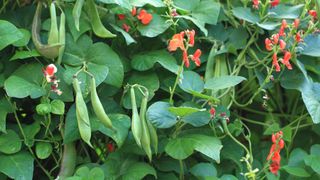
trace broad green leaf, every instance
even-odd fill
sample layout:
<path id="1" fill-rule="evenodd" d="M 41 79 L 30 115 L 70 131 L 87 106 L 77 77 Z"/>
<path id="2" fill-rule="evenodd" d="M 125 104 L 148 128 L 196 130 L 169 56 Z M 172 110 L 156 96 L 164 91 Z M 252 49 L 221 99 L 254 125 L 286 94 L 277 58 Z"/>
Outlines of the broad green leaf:
<path id="1" fill-rule="evenodd" d="M 303 88 L 301 94 L 302 94 L 302 98 L 305 105 L 314 123 L 320 123 L 320 84 L 318 83 L 312 83 L 307 87 Z"/>
<path id="2" fill-rule="evenodd" d="M 85 13 L 81 13 L 81 16 L 79 20 L 79 25 L 80 31 L 77 30 L 75 25 L 75 21 L 72 14 L 73 6 L 68 6 L 64 9 L 66 16 L 66 22 L 74 40 L 77 41 L 80 36 L 87 31 L 91 29 L 90 22 L 89 24 L 87 16 L 85 19 Z"/>
<path id="3" fill-rule="evenodd" d="M 320 144 L 315 144 L 311 146 L 310 152 L 313 156 L 314 155 L 320 156 Z"/>
<path id="4" fill-rule="evenodd" d="M 116 4 L 122 7 L 122 8 L 126 8 L 126 9 L 130 10 L 132 9 L 132 5 L 131 7 L 129 0 L 99 0 L 97 1 L 105 4 Z"/>
<path id="5" fill-rule="evenodd" d="M 238 178 L 236 178 L 236 177 L 232 175 L 224 174 L 221 178 L 220 176 L 220 180 L 238 180 Z"/>
<path id="6" fill-rule="evenodd" d="M 89 109 L 88 107 L 92 133 L 98 131 L 110 137 L 117 143 L 118 147 L 121 147 L 125 140 L 126 140 L 130 126 L 130 119 L 128 116 L 120 114 L 108 114 L 108 115 L 112 122 L 113 126 L 115 130 L 111 130 L 111 129 L 105 127 L 96 117 L 93 112 L 90 108 Z M 77 122 L 75 121 L 76 117 L 75 105 L 72 105 L 67 114 L 66 119 L 66 126 L 64 134 L 64 143 L 68 143 L 78 139 L 80 138 L 80 134 L 79 134 Z"/>
<path id="7" fill-rule="evenodd" d="M 291 142 L 292 138 L 292 130 L 290 126 L 285 127 L 287 128 L 282 129 L 283 133 L 283 139 L 286 141 Z"/>
<path id="8" fill-rule="evenodd" d="M 31 124 L 32 125 L 27 125 L 23 126 L 24 133 L 26 137 L 26 141 L 25 144 L 30 147 L 32 147 L 34 143 L 35 136 L 39 133 L 40 129 L 41 129 L 39 121 L 36 121 Z"/>
<path id="9" fill-rule="evenodd" d="M 274 123 L 268 127 L 267 128 L 264 132 L 263 134 L 266 135 L 272 135 L 272 134 L 277 132 L 281 130 L 279 124 L 278 123 Z"/>
<path id="10" fill-rule="evenodd" d="M 10 129 L 8 129 L 6 134 L 1 134 L 0 137 L 0 152 L 2 153 L 9 154 L 13 154 L 19 151 L 20 151 L 21 147 L 22 144 L 20 139 L 17 133 L 14 131 Z"/>
<path id="11" fill-rule="evenodd" d="M 16 51 L 13 57 L 10 58 L 10 61 L 25 59 L 34 57 L 38 57 L 41 56 L 38 52 L 38 51 L 34 49 L 30 51 Z"/>
<path id="12" fill-rule="evenodd" d="M 105 176 L 103 170 L 99 167 L 95 167 L 91 169 L 88 175 L 88 180 L 104 180 L 105 178 Z"/>
<path id="13" fill-rule="evenodd" d="M 200 127 L 205 125 L 209 123 L 210 119 L 210 113 L 207 111 L 197 111 L 199 112 L 195 112 L 183 117 L 182 120 L 182 121 L 192 125 L 192 126 L 196 127 Z"/>
<path id="14" fill-rule="evenodd" d="M 316 57 L 319 57 L 320 55 L 320 35 L 316 34 L 312 34 L 307 36 L 304 38 L 304 43 L 301 43 L 300 42 L 299 47 L 303 49 L 301 53 L 305 55 Z"/>
<path id="15" fill-rule="evenodd" d="M 45 90 L 41 87 L 41 84 L 43 79 L 42 68 L 40 64 L 36 63 L 32 64 L 26 64 L 21 66 L 6 80 L 4 85 L 5 87 L 6 92 L 9 97 L 22 98 L 29 96 L 32 98 L 37 98 L 45 94 Z"/>
<path id="16" fill-rule="evenodd" d="M 176 116 L 180 116 L 181 117 L 189 115 L 193 113 L 201 111 L 201 109 L 190 107 L 186 107 L 180 106 L 182 107 L 169 107 L 168 110 L 173 114 Z"/>
<path id="17" fill-rule="evenodd" d="M 153 17 L 150 23 L 146 25 L 139 23 L 138 27 L 137 28 L 139 32 L 140 32 L 142 36 L 150 37 L 155 37 L 167 30 L 171 25 L 168 21 L 159 15 L 154 13 L 152 15 Z"/>
<path id="18" fill-rule="evenodd" d="M 198 5 L 193 8 L 191 12 L 191 16 L 205 23 L 212 24 L 217 24 L 218 19 L 220 11 L 220 3 L 217 2 L 213 0 L 201 0 Z"/>
<path id="19" fill-rule="evenodd" d="M 114 29 L 122 34 L 125 39 L 127 45 L 129 45 L 133 43 L 137 43 L 131 36 L 130 34 L 125 31 L 121 28 L 113 24 L 110 24 Z"/>
<path id="20" fill-rule="evenodd" d="M 131 74 L 129 78 L 127 83 L 131 85 L 138 84 L 143 86 L 147 88 L 149 92 L 149 101 L 155 95 L 155 91 L 156 91 L 159 89 L 160 85 L 159 79 L 156 73 L 152 72 L 133 72 L 135 73 Z M 130 93 L 126 93 L 124 96 L 123 101 L 123 106 L 127 109 L 131 109 L 131 102 Z M 136 91 L 135 96 L 136 94 L 136 98 L 137 106 L 140 107 L 140 104 L 143 97 L 142 93 L 140 91 Z"/>
<path id="21" fill-rule="evenodd" d="M 270 17 L 274 18 L 283 19 L 295 19 L 299 17 L 300 16 L 304 6 L 304 4 L 301 4 L 293 6 L 283 4 L 279 4 L 279 5 L 275 7 L 270 9 L 268 13 Z"/>
<path id="22" fill-rule="evenodd" d="M 137 162 L 133 164 L 128 168 L 124 170 L 121 174 L 122 174 L 122 178 L 120 179 L 127 180 L 139 180 L 143 179 L 146 175 L 152 175 L 155 177 L 157 177 L 157 174 L 154 168 L 148 164 L 147 163 Z"/>
<path id="23" fill-rule="evenodd" d="M 18 47 L 26 46 L 29 42 L 31 37 L 31 35 L 30 31 L 29 31 L 25 29 L 19 29 L 20 33 L 21 31 L 22 37 L 22 38 L 12 44 L 15 46 Z"/>
<path id="24" fill-rule="evenodd" d="M 293 150 L 290 154 L 290 156 L 288 162 L 288 166 L 297 167 L 303 167 L 305 166 L 304 161 L 305 157 L 309 155 L 303 150 L 299 148 L 297 148 Z"/>
<path id="25" fill-rule="evenodd" d="M 174 5 L 178 7 L 178 11 L 180 9 L 182 9 L 186 11 L 190 11 L 200 3 L 200 0 L 189 0 L 187 4 L 185 0 L 174 0 L 173 3 L 174 1 Z"/>
<path id="26" fill-rule="evenodd" d="M 188 157 L 193 154 L 194 151 L 197 151 L 209 157 L 214 160 L 218 163 L 220 162 L 220 151 L 222 147 L 220 140 L 217 138 L 199 134 L 188 134 L 190 135 L 186 135 L 169 140 L 169 141 L 165 148 L 165 152 L 170 156 L 173 158 L 180 160 L 186 159 Z"/>
<path id="27" fill-rule="evenodd" d="M 63 101 L 59 100 L 53 100 L 51 103 L 51 113 L 59 115 L 63 115 L 65 111 L 65 105 Z"/>
<path id="28" fill-rule="evenodd" d="M 153 125 L 157 128 L 169 128 L 176 124 L 177 120 L 177 117 L 169 111 L 170 104 L 166 102 L 157 101 L 148 108 L 146 116 L 147 116 L 147 119 L 151 121 Z"/>
<path id="29" fill-rule="evenodd" d="M 205 27 L 205 23 L 202 21 L 194 18 L 190 16 L 184 15 L 180 16 L 176 16 L 176 18 L 182 18 L 193 22 L 204 34 L 206 36 L 208 35 L 208 31 Z"/>
<path id="30" fill-rule="evenodd" d="M 290 174 L 298 177 L 310 177 L 310 174 L 304 169 L 299 167 L 295 167 L 285 166 L 281 168 L 283 169 Z"/>
<path id="31" fill-rule="evenodd" d="M 1 41 L 0 42 L 0 50 L 1 50 L 7 46 L 14 43 L 19 40 L 23 38 L 24 37 L 22 33 L 21 33 L 19 29 L 17 29 L 14 25 L 9 22 L 4 20 L 0 20 L 0 37 Z"/>
<path id="32" fill-rule="evenodd" d="M 257 23 L 258 26 L 266 30 L 270 30 L 268 31 L 274 30 L 282 23 L 276 22 L 265 22 L 263 23 Z"/>
<path id="33" fill-rule="evenodd" d="M 205 83 L 204 87 L 207 89 L 212 89 L 216 90 L 223 89 L 235 86 L 240 83 L 244 80 L 246 80 L 246 78 L 239 76 L 223 75 L 225 76 L 215 77 L 214 77 L 210 79 Z"/>
<path id="34" fill-rule="evenodd" d="M 195 72 L 191 71 L 185 71 L 184 70 L 182 79 L 178 84 L 180 88 L 186 92 L 194 91 L 197 92 L 202 92 L 204 87 L 204 83 L 199 74 Z"/>
<path id="35" fill-rule="evenodd" d="M 33 178 L 33 174 L 34 166 L 33 162 L 34 160 L 32 156 L 29 153 L 25 152 L 19 152 L 19 153 L 11 155 L 0 155 L 0 163 L 0 172 L 4 173 L 5 174 L 11 178 L 17 180 L 32 180 Z"/>
<path id="36" fill-rule="evenodd" d="M 191 174 L 200 179 L 206 179 L 208 177 L 213 177 L 217 176 L 217 171 L 213 164 L 209 163 L 199 163 L 197 164 L 190 169 Z"/>
<path id="37" fill-rule="evenodd" d="M 255 13 L 254 13 L 250 10 L 253 8 L 237 7 L 232 9 L 233 15 L 240 19 L 242 19 L 251 23 L 255 23 L 254 24 L 259 22 L 260 20 L 259 15 Z"/>
<path id="38" fill-rule="evenodd" d="M 51 154 L 53 149 L 52 150 L 52 145 L 50 143 L 44 142 L 37 142 L 35 148 L 36 146 L 35 150 L 36 148 L 36 154 L 39 159 L 44 159 L 48 158 Z"/>
<path id="39" fill-rule="evenodd" d="M 165 7 L 165 4 L 160 0 L 129 0 L 131 5 L 138 7 L 141 7 L 147 4 L 149 4 L 155 7 Z"/>
<path id="40" fill-rule="evenodd" d="M 169 54 L 166 50 L 159 50 L 155 51 L 151 51 L 143 53 L 138 54 L 133 56 L 131 63 L 132 67 L 133 68 L 139 71 L 145 71 L 150 69 L 155 65 L 153 64 L 158 63 L 166 69 L 173 73 L 177 74 L 179 67 L 176 62 L 175 58 Z"/>
<path id="41" fill-rule="evenodd" d="M 320 156 L 314 155 L 310 155 L 306 157 L 305 158 L 305 164 L 311 167 L 316 173 L 320 174 Z"/>
<path id="42" fill-rule="evenodd" d="M 7 114 L 13 112 L 13 110 L 10 104 L 6 98 L 2 98 L 0 101 L 0 130 L 1 132 L 6 133 L 6 126 Z"/>

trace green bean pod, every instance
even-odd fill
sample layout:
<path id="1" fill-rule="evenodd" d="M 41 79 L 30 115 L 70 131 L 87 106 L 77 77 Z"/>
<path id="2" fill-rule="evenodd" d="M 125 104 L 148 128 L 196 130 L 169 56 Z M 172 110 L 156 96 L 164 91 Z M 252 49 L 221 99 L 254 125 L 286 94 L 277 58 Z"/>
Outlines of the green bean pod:
<path id="1" fill-rule="evenodd" d="M 75 144 L 74 142 L 70 142 L 72 143 L 64 144 L 63 158 L 62 156 L 62 159 L 60 169 L 57 179 L 62 180 L 64 180 L 69 177 L 73 175 L 75 170 L 76 164 L 77 153 L 76 151 Z"/>
<path id="2" fill-rule="evenodd" d="M 59 43 L 62 45 L 59 50 L 58 63 L 59 65 L 62 61 L 62 59 L 65 48 L 66 31 L 65 28 L 66 25 L 65 24 L 66 19 L 65 14 L 61 8 L 60 22 L 59 31 Z"/>
<path id="3" fill-rule="evenodd" d="M 84 0 L 77 0 L 74 6 L 72 13 L 73 17 L 75 21 L 75 26 L 78 31 L 80 31 L 80 27 L 79 23 L 82 9 L 84 2 Z"/>
<path id="4" fill-rule="evenodd" d="M 47 58 L 53 59 L 57 57 L 59 54 L 59 50 L 61 46 L 61 44 L 45 45 L 41 43 L 40 37 L 39 32 L 40 34 L 41 22 L 41 17 L 42 5 L 40 1 L 39 1 L 37 5 L 37 8 L 33 19 L 32 28 L 32 40 L 38 52 L 43 56 Z"/>
<path id="5" fill-rule="evenodd" d="M 156 130 L 152 124 L 147 118 L 146 120 L 150 135 L 151 145 L 153 148 L 156 154 L 158 153 L 158 136 Z"/>
<path id="6" fill-rule="evenodd" d="M 146 153 L 150 162 L 152 159 L 152 155 L 151 146 L 150 135 L 149 128 L 146 121 L 146 113 L 148 98 L 148 93 L 147 91 L 141 102 L 140 114 L 140 118 L 142 126 L 142 132 L 141 143 L 142 147 Z"/>
<path id="7" fill-rule="evenodd" d="M 134 87 L 131 87 L 130 90 L 131 99 L 132 109 L 132 120 L 131 129 L 134 137 L 137 144 L 137 145 L 141 147 L 142 128 L 142 125 L 137 108 L 135 94 Z"/>
<path id="8" fill-rule="evenodd" d="M 91 147 L 92 147 L 91 142 L 90 144 L 91 134 L 91 128 L 89 116 L 86 104 L 83 98 L 79 82 L 77 78 L 74 78 L 73 81 L 73 86 L 76 93 L 76 114 L 78 125 L 79 130 L 81 138 Z"/>
<path id="9" fill-rule="evenodd" d="M 96 84 L 95 79 L 93 76 L 91 79 L 91 84 L 90 88 L 91 92 L 91 101 L 93 108 L 94 111 L 98 119 L 103 123 L 105 127 L 113 129 L 112 123 L 110 119 L 107 115 L 99 98 L 96 89 Z"/>
<path id="10" fill-rule="evenodd" d="M 94 2 L 94 0 L 87 0 L 86 6 L 87 12 L 90 18 L 90 20 L 94 34 L 98 36 L 98 37 L 105 38 L 111 38 L 116 37 L 116 35 L 111 33 L 110 31 L 106 29 L 102 23 L 100 18 L 99 15 L 98 11 Z"/>
<path id="11" fill-rule="evenodd" d="M 318 20 L 320 19 L 320 0 L 315 0 L 316 9 Z"/>
<path id="12" fill-rule="evenodd" d="M 57 20 L 56 11 L 55 3 L 53 1 L 50 6 L 50 10 L 51 24 L 49 32 L 48 40 L 48 44 L 51 45 L 59 43 L 59 37 L 58 24 Z"/>

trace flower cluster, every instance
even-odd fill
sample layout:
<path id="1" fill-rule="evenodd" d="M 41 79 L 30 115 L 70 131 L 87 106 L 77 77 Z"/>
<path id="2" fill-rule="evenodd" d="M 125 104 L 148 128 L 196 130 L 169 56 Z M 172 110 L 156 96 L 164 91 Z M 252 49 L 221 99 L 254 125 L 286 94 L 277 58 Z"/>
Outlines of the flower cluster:
<path id="1" fill-rule="evenodd" d="M 45 77 L 47 82 L 50 83 L 51 83 L 51 90 L 59 95 L 63 94 L 61 93 L 63 92 L 59 89 L 58 88 L 59 84 L 58 83 L 60 82 L 55 75 L 55 74 L 57 71 L 57 67 L 53 64 L 49 64 L 44 70 L 43 68 L 43 73 Z"/>
<path id="2" fill-rule="evenodd" d="M 132 7 L 134 8 L 131 10 L 131 14 L 134 18 L 136 15 L 136 17 L 143 25 L 147 25 L 151 22 L 153 17 L 152 14 L 148 13 L 145 9 L 142 9 L 140 10 L 138 15 L 137 16 L 137 11 L 136 7 Z M 129 32 L 131 28 L 128 24 L 124 23 L 123 22 L 122 27 L 126 32 Z M 119 14 L 117 15 L 119 20 L 124 20 L 126 19 L 126 15 L 124 14 Z"/>
<path id="3" fill-rule="evenodd" d="M 200 66 L 201 62 L 200 58 L 201 54 L 201 50 L 199 49 L 196 50 L 193 55 L 188 55 L 188 49 L 189 47 L 193 47 L 195 42 L 194 39 L 195 35 L 195 31 L 194 30 L 188 31 L 190 30 L 186 30 L 174 35 L 173 35 L 172 39 L 169 42 L 168 49 L 170 52 L 175 51 L 179 48 L 181 49 L 183 53 L 183 57 L 182 58 L 185 66 L 188 67 L 189 67 L 190 63 L 189 62 L 189 58 L 197 65 L 195 66 Z M 187 37 L 187 39 L 184 38 Z"/>
<path id="4" fill-rule="evenodd" d="M 283 134 L 282 131 L 277 132 L 279 133 L 273 134 L 272 135 L 272 143 L 273 143 L 270 149 L 269 156 L 268 154 L 267 160 L 270 160 L 271 162 L 270 166 L 269 167 L 270 172 L 271 172 L 276 175 L 277 175 L 278 171 L 280 168 L 280 164 L 281 158 L 280 154 L 281 148 L 282 150 L 284 146 L 284 142 L 282 138 Z"/>
<path id="5" fill-rule="evenodd" d="M 258 0 L 252 0 L 252 7 L 255 9 L 259 9 L 259 7 L 260 1 Z M 270 1 L 270 5 L 272 8 L 280 4 L 280 0 L 272 0 L 274 1 Z"/>
<path id="6" fill-rule="evenodd" d="M 303 41 L 301 37 L 302 31 L 298 31 L 299 23 L 300 25 L 300 21 L 299 19 L 295 19 L 293 23 L 289 26 L 286 21 L 287 20 L 282 20 L 281 26 L 278 33 L 272 35 L 271 38 L 266 38 L 265 41 L 265 48 L 269 51 L 273 51 L 272 62 L 272 63 L 275 68 L 276 72 L 279 72 L 281 69 L 278 60 L 278 55 L 279 49 L 283 54 L 283 58 L 279 59 L 281 63 L 285 65 L 287 69 L 292 70 L 292 67 L 290 63 L 291 56 L 291 52 L 285 49 L 287 45 L 284 39 L 287 35 L 286 33 L 286 29 L 293 29 L 292 33 L 293 32 L 296 32 L 294 36 L 296 42 L 298 43 Z"/>

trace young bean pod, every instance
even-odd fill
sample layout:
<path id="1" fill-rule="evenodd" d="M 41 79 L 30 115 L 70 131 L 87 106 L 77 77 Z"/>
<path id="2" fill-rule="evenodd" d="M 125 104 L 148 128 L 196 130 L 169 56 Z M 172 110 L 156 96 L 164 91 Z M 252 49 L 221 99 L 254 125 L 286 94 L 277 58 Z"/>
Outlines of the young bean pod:
<path id="1" fill-rule="evenodd" d="M 62 45 L 60 49 L 59 50 L 58 63 L 59 65 L 62 61 L 63 54 L 65 49 L 65 41 L 66 37 L 64 36 L 66 36 L 65 23 L 66 19 L 65 14 L 61 8 L 60 22 L 59 31 L 59 43 Z"/>
<path id="2" fill-rule="evenodd" d="M 59 37 L 58 24 L 57 20 L 56 11 L 55 3 L 53 1 L 50 6 L 50 10 L 51 24 L 49 32 L 48 40 L 48 44 L 51 45 L 59 43 Z"/>
<path id="3" fill-rule="evenodd" d="M 116 35 L 111 33 L 110 31 L 106 29 L 102 23 L 100 18 L 98 12 L 97 8 L 94 2 L 94 0 L 87 0 L 86 5 L 87 12 L 90 18 L 91 23 L 94 34 L 98 36 L 99 37 L 105 38 L 109 38 L 116 37 Z"/>
<path id="4" fill-rule="evenodd" d="M 142 126 L 141 122 L 137 108 L 135 94 L 134 87 L 131 87 L 130 90 L 131 99 L 132 109 L 132 122 L 131 129 L 134 137 L 137 144 L 137 145 L 141 147 L 142 128 Z"/>
<path id="5" fill-rule="evenodd" d="M 74 78 L 73 81 L 73 86 L 76 93 L 76 114 L 78 125 L 79 130 L 81 138 L 91 147 L 92 147 L 91 142 L 90 144 L 91 134 L 91 128 L 89 116 L 86 104 L 83 98 L 79 82 L 77 78 Z"/>
<path id="6" fill-rule="evenodd" d="M 141 102 L 140 114 L 140 118 L 142 126 L 142 132 L 141 143 L 142 147 L 146 153 L 150 161 L 152 160 L 152 153 L 151 149 L 150 134 L 149 129 L 146 120 L 146 113 L 148 98 L 148 92 L 145 92 L 145 96 L 143 98 Z"/>
<path id="7" fill-rule="evenodd" d="M 158 136 L 156 130 L 152 124 L 147 118 L 146 120 L 150 135 L 151 145 L 153 148 L 156 154 L 158 153 Z"/>
<path id="8" fill-rule="evenodd" d="M 39 32 L 40 34 L 41 22 L 41 17 L 42 5 L 40 1 L 39 1 L 37 5 L 37 8 L 33 19 L 32 28 L 32 40 L 38 52 L 43 56 L 47 58 L 53 59 L 57 57 L 59 54 L 59 50 L 61 46 L 61 44 L 45 45 L 41 43 L 40 37 Z"/>
<path id="9" fill-rule="evenodd" d="M 113 128 L 112 123 L 110 119 L 107 115 L 99 98 L 96 89 L 96 84 L 95 79 L 93 76 L 91 79 L 91 84 L 90 88 L 91 92 L 91 101 L 93 108 L 94 111 L 98 119 L 103 123 L 105 127 L 109 128 Z"/>
<path id="10" fill-rule="evenodd" d="M 77 154 L 74 141 L 70 143 L 64 144 L 64 148 L 63 155 L 60 168 L 60 171 L 57 178 L 59 180 L 64 180 L 73 175 L 76 165 Z"/>
<path id="11" fill-rule="evenodd" d="M 79 23 L 82 9 L 84 2 L 84 0 L 77 0 L 73 9 L 72 14 L 75 22 L 75 26 L 78 31 L 80 31 L 80 27 Z"/>

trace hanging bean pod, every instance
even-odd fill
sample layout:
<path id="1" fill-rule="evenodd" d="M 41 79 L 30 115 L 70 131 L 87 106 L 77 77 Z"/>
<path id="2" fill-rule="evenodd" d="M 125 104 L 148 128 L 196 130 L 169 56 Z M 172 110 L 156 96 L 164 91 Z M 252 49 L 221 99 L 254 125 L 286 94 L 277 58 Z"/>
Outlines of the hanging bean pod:
<path id="1" fill-rule="evenodd" d="M 134 87 L 131 87 L 130 90 L 131 99 L 132 109 L 132 122 L 131 129 L 134 137 L 137 144 L 137 145 L 141 147 L 142 128 L 142 126 L 138 111 L 137 109 L 136 100 L 135 94 Z"/>
<path id="2" fill-rule="evenodd" d="M 76 114 L 78 125 L 79 130 L 81 138 L 91 147 L 92 147 L 91 142 L 90 144 L 91 134 L 91 128 L 89 116 L 86 104 L 83 98 L 79 82 L 77 78 L 74 78 L 73 81 L 73 86 L 76 93 Z"/>
<path id="3" fill-rule="evenodd" d="M 148 98 L 148 92 L 145 92 L 145 94 L 141 102 L 140 114 L 140 118 L 142 126 L 142 132 L 141 143 L 142 147 L 146 153 L 150 161 L 152 160 L 152 153 L 151 149 L 150 134 L 149 129 L 146 120 L 146 113 Z"/>
<path id="4" fill-rule="evenodd" d="M 49 32 L 48 40 L 48 44 L 51 45 L 59 43 L 59 37 L 58 24 L 57 20 L 56 11 L 55 3 L 53 1 L 50 6 L 50 12 L 51 24 Z"/>
<path id="5" fill-rule="evenodd" d="M 110 119 L 107 115 L 99 98 L 96 89 L 96 84 L 95 79 L 93 76 L 91 79 L 91 84 L 90 88 L 91 92 L 91 101 L 93 108 L 94 111 L 98 119 L 103 123 L 105 127 L 109 128 L 113 128 L 112 123 Z"/>
<path id="6" fill-rule="evenodd" d="M 59 43 L 62 45 L 60 49 L 59 50 L 58 63 L 59 65 L 62 61 L 63 54 L 65 49 L 65 41 L 66 37 L 65 24 L 66 19 L 65 14 L 61 8 L 60 22 L 59 31 Z"/>
<path id="7" fill-rule="evenodd" d="M 78 31 L 80 31 L 80 27 L 79 23 L 82 9 L 84 2 L 84 0 L 77 0 L 73 9 L 72 14 L 75 22 L 75 26 Z"/>

